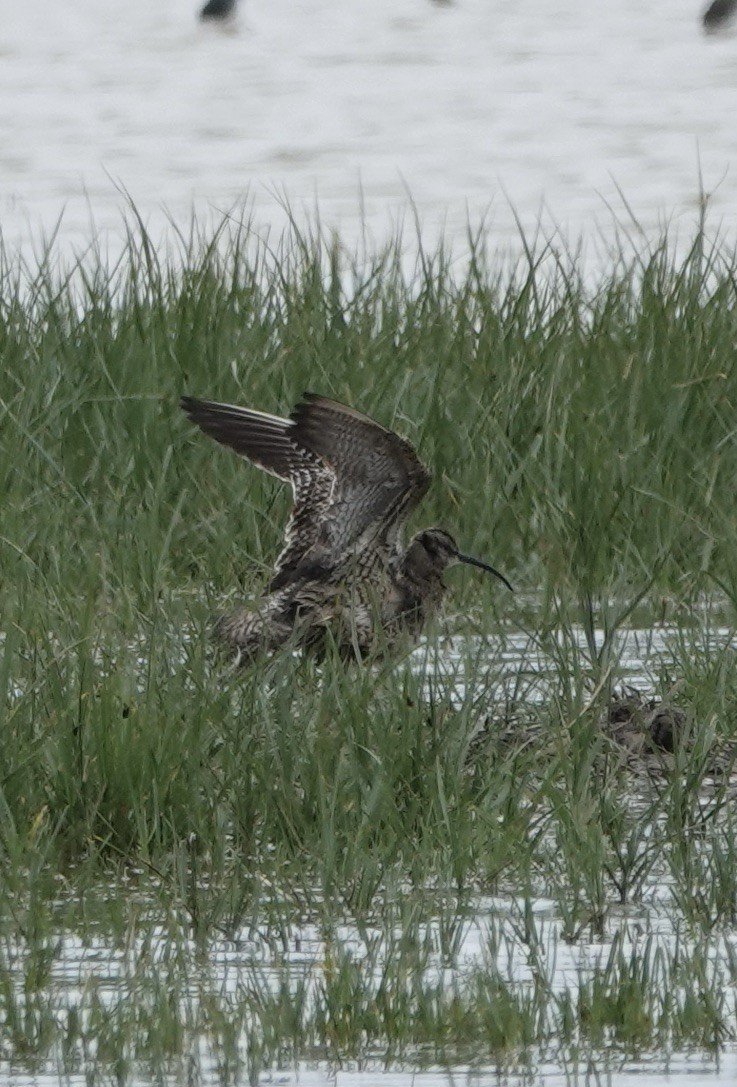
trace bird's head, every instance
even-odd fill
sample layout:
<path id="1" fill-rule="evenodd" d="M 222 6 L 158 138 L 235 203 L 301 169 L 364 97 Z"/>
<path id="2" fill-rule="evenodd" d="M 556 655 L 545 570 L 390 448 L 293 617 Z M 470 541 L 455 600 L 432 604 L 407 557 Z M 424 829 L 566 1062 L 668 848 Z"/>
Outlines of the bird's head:
<path id="1" fill-rule="evenodd" d="M 458 562 L 475 566 L 493 574 L 513 591 L 510 583 L 501 573 L 487 563 L 459 551 L 455 540 L 450 533 L 438 526 L 421 531 L 413 538 L 407 550 L 407 561 L 413 565 L 420 576 L 440 576 L 450 566 Z"/>

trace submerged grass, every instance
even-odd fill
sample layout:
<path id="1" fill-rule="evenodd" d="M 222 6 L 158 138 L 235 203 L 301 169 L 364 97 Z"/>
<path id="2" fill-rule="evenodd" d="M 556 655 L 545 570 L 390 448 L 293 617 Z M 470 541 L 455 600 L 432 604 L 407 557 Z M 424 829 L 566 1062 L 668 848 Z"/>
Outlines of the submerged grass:
<path id="1" fill-rule="evenodd" d="M 206 1038 L 222 1081 L 301 1058 L 515 1064 L 554 1044 L 583 1053 L 697 1046 L 714 1053 L 735 1035 L 734 966 L 723 935 L 737 917 L 737 889 L 729 751 L 737 730 L 737 656 L 721 625 L 731 625 L 737 593 L 733 482 L 737 477 L 735 256 L 699 235 L 678 261 L 665 242 L 590 284 L 578 265 L 543 248 L 503 275 L 477 242 L 461 270 L 443 253 L 421 253 L 411 274 L 399 244 L 354 258 L 318 235 L 291 234 L 274 253 L 243 229 L 184 240 L 178 258 L 162 259 L 138 224 L 115 268 L 89 256 L 67 275 L 51 250 L 33 271 L 0 254 L 0 582 L 2 589 L 0 660 L 0 1058 L 27 1066 L 53 1057 L 59 1068 L 119 1076 L 195 1061 L 192 1038 Z M 208 620 L 227 597 L 259 592 L 278 544 L 289 496 L 189 430 L 176 405 L 182 391 L 286 412 L 306 388 L 341 398 L 399 430 L 418 446 L 435 479 L 420 517 L 451 527 L 464 548 L 498 564 L 520 590 L 513 598 L 469 572 L 454 571 L 448 630 L 466 640 L 456 657 L 428 654 L 366 671 L 278 656 L 233 679 L 211 662 L 207 639 Z M 675 622 L 671 656 L 653 665 L 653 687 L 686 707 L 690 733 L 664 771 L 631 773 L 600 726 L 623 669 L 620 634 L 635 617 L 640 625 Z M 86 974 L 78 1000 L 62 992 L 55 972 L 69 959 L 69 940 L 108 951 L 111 977 L 105 986 Z M 562 948 L 604 941 L 609 956 L 581 966 L 578 984 L 561 986 L 545 967 L 552 925 Z M 460 970 L 468 910 L 487 918 L 489 946 L 484 964 Z M 641 920 L 653 906 L 668 910 L 670 941 L 640 943 L 627 937 L 629 910 Z M 509 694 L 509 626 L 529 632 L 530 655 Z M 227 947 L 240 963 L 234 992 L 222 992 Z M 533 907 L 542 898 L 556 920 L 541 923 Z M 525 729 L 506 727 L 524 703 Z M 299 961 L 307 931 L 314 955 Z"/>

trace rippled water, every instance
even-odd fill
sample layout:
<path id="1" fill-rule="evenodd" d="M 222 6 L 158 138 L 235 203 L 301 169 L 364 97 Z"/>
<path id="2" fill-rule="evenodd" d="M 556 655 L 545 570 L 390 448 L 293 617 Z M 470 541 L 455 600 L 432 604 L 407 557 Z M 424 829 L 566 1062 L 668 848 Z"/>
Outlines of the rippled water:
<path id="1" fill-rule="evenodd" d="M 322 219 L 355 240 L 364 225 L 379 241 L 408 210 L 408 193 L 429 236 L 445 229 L 457 240 L 469 219 L 488 218 L 492 245 L 509 246 L 516 235 L 514 208 L 526 230 L 533 230 L 544 205 L 548 230 L 557 222 L 572 236 L 614 233 L 608 204 L 628 222 L 620 191 L 647 232 L 674 218 L 686 235 L 697 218 L 701 178 L 713 206 L 712 225 L 733 232 L 737 219 L 734 120 L 737 103 L 737 39 L 702 33 L 698 0 L 672 0 L 667 5 L 625 0 L 600 5 L 584 0 L 463 0 L 445 4 L 423 0 L 376 0 L 360 6 L 340 0 L 244 0 L 234 29 L 199 25 L 195 0 L 127 0 L 124 6 L 85 0 L 28 4 L 0 0 L 0 92 L 4 137 L 0 145 L 0 220 L 6 240 L 27 245 L 31 225 L 49 230 L 63 212 L 62 237 L 80 246 L 89 238 L 91 217 L 99 227 L 119 229 L 124 189 L 155 228 L 166 210 L 181 225 L 194 205 L 200 215 L 248 201 L 261 231 L 279 230 L 286 220 L 280 200 L 288 200 L 298 214 L 318 202 Z"/>
<path id="2" fill-rule="evenodd" d="M 362 1060 L 360 1069 L 348 1066 L 339 1070 L 315 1060 L 308 1065 L 261 1074 L 258 1083 L 292 1085 L 334 1084 L 349 1087 L 372 1087 L 390 1082 L 398 1087 L 459 1084 L 558 1087 L 589 1083 L 620 1085 L 636 1083 L 638 1087 L 706 1082 L 712 1087 L 732 1085 L 737 1074 L 737 1051 L 729 1049 L 718 1060 L 686 1052 L 625 1062 L 615 1054 L 572 1059 L 570 1071 L 551 1061 L 520 1074 L 469 1068 L 385 1072 L 378 1054 L 372 1071 L 370 1058 Z M 503 897 L 477 900 L 476 913 L 464 922 L 454 957 L 453 975 L 457 980 L 476 966 L 499 973 L 521 990 L 531 989 L 541 980 L 536 972 L 543 963 L 545 988 L 556 995 L 570 993 L 574 1006 L 577 990 L 605 966 L 612 950 L 611 935 L 601 941 L 569 943 L 560 938 L 560 923 L 551 900 L 535 900 L 530 915 L 522 902 Z M 274 955 L 250 930 L 240 939 L 214 941 L 210 946 L 207 982 L 199 988 L 196 948 L 190 948 L 193 974 L 190 994 L 177 996 L 190 1009 L 213 992 L 222 1000 L 237 1001 L 242 992 L 274 990 L 286 985 L 293 992 L 301 982 L 309 989 L 322 977 L 326 959 L 326 946 L 316 927 L 306 924 L 290 934 L 292 950 Z M 70 1009 L 92 992 L 103 1006 L 141 998 L 141 981 L 136 965 L 138 957 L 165 962 L 170 950 L 162 932 L 158 954 L 156 934 L 146 938 L 146 950 L 132 945 L 113 951 L 103 941 L 60 936 L 48 982 L 48 993 L 56 1009 Z M 681 954 L 689 948 L 689 939 L 675 930 L 667 906 L 668 888 L 650 887 L 647 907 L 623 907 L 615 922 L 624 956 L 646 954 L 656 961 L 659 948 L 671 955 L 677 943 Z M 217 1051 L 193 1033 L 185 1049 L 196 1072 L 189 1082 L 207 1084 L 220 1082 Z M 18 1074 L 2 1080 L 18 1087 L 45 1087 L 57 1082 L 52 1059 L 29 1076 Z M 344 924 L 333 937 L 359 961 L 367 956 L 366 934 Z M 429 924 L 425 938 L 436 948 L 434 971 L 448 970 L 440 937 Z M 520 941 L 519 933 L 530 926 L 536 931 L 537 965 L 530 965 L 530 948 Z M 714 944 L 716 957 L 734 952 L 735 936 L 727 933 Z M 378 976 L 381 972 L 380 933 L 367 928 Z M 84 1070 L 64 1075 L 64 1082 L 73 1085 L 86 1083 Z M 22 1005 L 23 967 L 19 957 L 17 983 Z M 249 1040 L 245 1031 L 238 1047 L 245 1061 Z M 725 1014 L 735 1007 L 734 994 L 726 998 Z M 170 1083 L 183 1082 L 173 1071 Z M 147 1082 L 134 1077 L 126 1082 Z"/>

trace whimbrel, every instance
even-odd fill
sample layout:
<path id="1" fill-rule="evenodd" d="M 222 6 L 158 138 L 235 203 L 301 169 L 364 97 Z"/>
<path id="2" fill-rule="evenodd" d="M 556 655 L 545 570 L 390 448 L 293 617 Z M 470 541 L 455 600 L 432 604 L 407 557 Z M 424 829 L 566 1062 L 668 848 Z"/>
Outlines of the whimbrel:
<path id="1" fill-rule="evenodd" d="M 209 0 L 200 12 L 200 19 L 203 21 L 226 21 L 232 18 L 235 14 L 236 0 Z"/>
<path id="2" fill-rule="evenodd" d="M 232 651 L 237 663 L 246 663 L 259 653 L 273 651 L 286 644 L 320 653 L 331 637 L 342 656 L 360 658 L 389 648 L 403 636 L 417 637 L 425 624 L 438 610 L 446 589 L 442 574 L 454 562 L 470 564 L 492 573 L 511 589 L 508 580 L 490 565 L 460 552 L 452 535 L 440 528 L 428 528 L 416 534 L 405 549 L 400 541 L 404 526 L 430 485 L 430 476 L 410 443 L 360 412 L 326 397 L 307 392 L 288 419 L 233 405 L 182 397 L 181 407 L 204 433 L 292 486 L 294 502 L 283 545 L 266 593 L 255 608 L 237 610 L 217 621 L 216 634 Z"/>
<path id="3" fill-rule="evenodd" d="M 733 25 L 737 16 L 737 0 L 714 0 L 702 14 L 702 24 L 705 31 L 710 32 L 717 32 Z"/>

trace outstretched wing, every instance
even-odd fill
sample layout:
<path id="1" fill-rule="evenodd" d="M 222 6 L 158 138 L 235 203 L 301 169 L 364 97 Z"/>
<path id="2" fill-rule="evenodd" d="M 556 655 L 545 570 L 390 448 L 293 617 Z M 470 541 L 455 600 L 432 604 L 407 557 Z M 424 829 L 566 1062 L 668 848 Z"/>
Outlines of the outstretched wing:
<path id="1" fill-rule="evenodd" d="M 316 542 L 334 484 L 334 473 L 319 456 L 293 442 L 294 424 L 290 420 L 233 405 L 182 397 L 181 406 L 190 419 L 208 435 L 278 478 L 292 484 L 294 505 L 285 530 L 284 544 L 275 564 L 275 576 L 270 587 L 278 588 L 274 583 L 283 571 L 296 568 Z"/>
<path id="2" fill-rule="evenodd" d="M 394 537 L 429 486 L 430 477 L 410 444 L 368 417 L 329 398 L 307 393 L 288 420 L 237 406 L 182 398 L 182 408 L 205 433 L 293 486 L 294 506 L 270 588 L 277 589 L 292 581 L 305 567 L 331 569 L 352 551 L 392 545 Z"/>
<path id="3" fill-rule="evenodd" d="M 335 473 L 335 482 L 330 505 L 320 531 L 320 542 L 337 562 L 349 549 L 386 545 L 401 527 L 429 487 L 430 476 L 410 443 L 358 411 L 317 394 L 307 393 L 292 415 L 298 444 L 320 457 Z"/>

